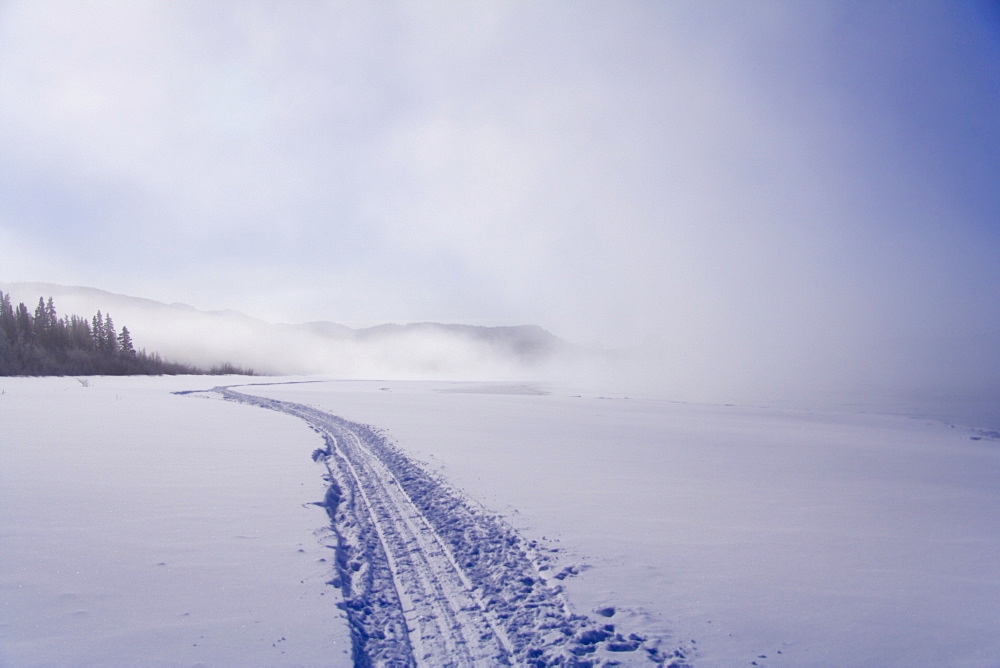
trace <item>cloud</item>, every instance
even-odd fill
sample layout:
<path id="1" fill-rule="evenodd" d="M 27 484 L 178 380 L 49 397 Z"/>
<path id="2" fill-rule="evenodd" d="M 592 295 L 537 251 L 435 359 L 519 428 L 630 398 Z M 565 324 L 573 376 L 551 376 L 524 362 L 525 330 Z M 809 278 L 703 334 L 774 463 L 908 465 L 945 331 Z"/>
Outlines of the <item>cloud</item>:
<path id="1" fill-rule="evenodd" d="M 51 266 L 26 259 L 29 246 L 44 247 L 63 280 L 209 308 L 235 307 L 272 320 L 330 319 L 358 323 L 431 320 L 500 324 L 535 322 L 575 341 L 656 351 L 652 375 L 735 384 L 893 377 L 897 383 L 945 375 L 941 342 L 1000 329 L 997 212 L 997 103 L 996 40 L 975 3 L 961 7 L 771 3 L 308 3 L 8 3 L 0 7 L 0 229 L 18 244 L 9 279 L 52 280 Z"/>

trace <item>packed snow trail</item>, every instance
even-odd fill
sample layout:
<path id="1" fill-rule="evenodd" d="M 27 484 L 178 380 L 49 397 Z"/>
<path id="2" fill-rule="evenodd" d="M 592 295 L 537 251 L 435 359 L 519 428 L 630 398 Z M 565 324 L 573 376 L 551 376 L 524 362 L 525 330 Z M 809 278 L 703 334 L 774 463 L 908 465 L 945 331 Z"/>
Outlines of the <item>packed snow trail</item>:
<path id="1" fill-rule="evenodd" d="M 327 466 L 329 487 L 324 502 L 336 539 L 336 576 L 330 583 L 342 589 L 355 666 L 589 666 L 649 663 L 685 666 L 685 653 L 679 649 L 668 655 L 659 650 L 659 642 L 634 634 L 625 636 L 609 623 L 600 623 L 572 612 L 558 583 L 567 573 L 553 574 L 547 559 L 503 521 L 471 506 L 445 485 L 422 470 L 369 426 L 353 423 L 306 405 L 249 395 L 224 386 L 211 390 L 230 400 L 281 412 L 305 420 L 325 441 L 312 457 Z"/>

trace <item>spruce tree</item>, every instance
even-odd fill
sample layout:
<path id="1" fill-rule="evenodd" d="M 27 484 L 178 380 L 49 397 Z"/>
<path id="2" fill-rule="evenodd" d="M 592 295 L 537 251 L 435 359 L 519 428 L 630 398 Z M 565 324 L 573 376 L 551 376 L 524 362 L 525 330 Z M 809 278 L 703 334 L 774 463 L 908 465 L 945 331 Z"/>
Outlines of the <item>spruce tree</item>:
<path id="1" fill-rule="evenodd" d="M 120 350 L 122 354 L 133 359 L 136 355 L 136 354 L 129 330 L 126 326 L 123 326 L 119 339 Z"/>
<path id="2" fill-rule="evenodd" d="M 15 319 L 16 340 L 19 342 L 29 342 L 33 340 L 32 324 L 32 317 L 24 303 L 19 303 L 14 315 Z"/>
<path id="3" fill-rule="evenodd" d="M 38 304 L 34 312 L 34 327 L 36 333 L 44 336 L 48 330 L 48 319 L 43 296 L 39 298 Z"/>
<path id="4" fill-rule="evenodd" d="M 118 352 L 118 337 L 110 314 L 107 314 L 105 319 L 104 328 L 105 345 L 108 353 L 113 356 Z"/>
<path id="5" fill-rule="evenodd" d="M 104 330 L 104 323 L 102 314 L 99 309 L 92 320 L 92 326 L 91 333 L 96 347 L 102 351 L 104 348 L 104 338 L 103 334 Z"/>
<path id="6" fill-rule="evenodd" d="M 0 291 L 0 326 L 6 334 L 8 341 L 13 342 L 16 337 L 16 323 L 14 315 L 14 311 L 11 302 L 10 295 Z"/>

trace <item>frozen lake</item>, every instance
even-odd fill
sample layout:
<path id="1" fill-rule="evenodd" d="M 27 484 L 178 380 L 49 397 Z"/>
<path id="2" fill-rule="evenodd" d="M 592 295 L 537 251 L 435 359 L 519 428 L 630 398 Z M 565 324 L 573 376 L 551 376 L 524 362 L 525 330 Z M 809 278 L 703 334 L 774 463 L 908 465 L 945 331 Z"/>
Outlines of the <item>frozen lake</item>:
<path id="1" fill-rule="evenodd" d="M 404 453 L 490 513 L 499 514 L 523 536 L 555 549 L 556 565 L 580 572 L 564 580 L 567 601 L 582 615 L 614 606 L 614 621 L 687 652 L 693 665 L 992 665 L 1000 654 L 1000 443 L 960 424 L 852 411 L 690 403 L 592 392 L 554 384 L 343 381 L 254 386 L 239 391 L 301 404 L 380 429 Z M 317 505 L 325 494 L 324 470 L 310 457 L 323 441 L 302 419 L 205 395 L 178 396 L 171 392 L 247 382 L 236 378 L 101 378 L 84 385 L 72 378 L 0 380 L 0 662 L 6 665 L 350 665 L 350 642 L 330 559 L 328 517 Z"/>

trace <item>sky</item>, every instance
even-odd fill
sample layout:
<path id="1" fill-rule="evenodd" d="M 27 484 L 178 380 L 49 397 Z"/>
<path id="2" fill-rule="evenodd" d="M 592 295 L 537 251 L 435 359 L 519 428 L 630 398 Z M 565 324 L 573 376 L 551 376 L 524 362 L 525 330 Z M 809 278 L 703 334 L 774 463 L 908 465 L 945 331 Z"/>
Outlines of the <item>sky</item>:
<path id="1" fill-rule="evenodd" d="M 856 1 L 488 2 L 62 2 L 0 0 L 0 280 L 82 285 L 205 309 L 233 308 L 272 322 L 335 321 L 350 325 L 426 321 L 494 325 L 537 324 L 575 343 L 647 351 L 643 368 L 656 377 L 801 384 L 850 382 L 982 386 L 1000 378 L 1000 10 L 991 2 Z"/>

